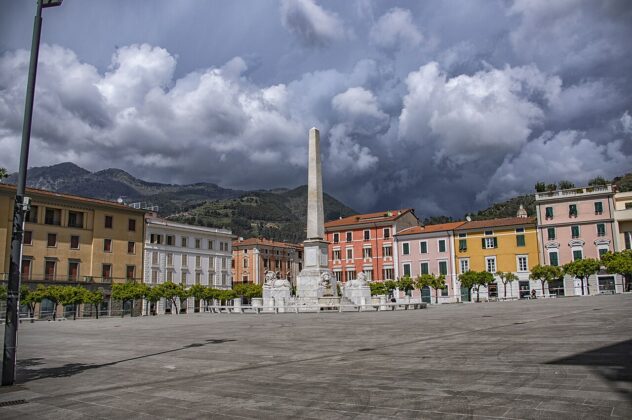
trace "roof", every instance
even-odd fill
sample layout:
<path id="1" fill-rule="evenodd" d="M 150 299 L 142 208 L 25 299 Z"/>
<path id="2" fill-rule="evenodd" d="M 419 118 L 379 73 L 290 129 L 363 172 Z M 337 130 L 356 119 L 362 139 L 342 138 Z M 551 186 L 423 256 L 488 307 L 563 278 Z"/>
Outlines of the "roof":
<path id="1" fill-rule="evenodd" d="M 429 233 L 444 231 L 450 231 L 455 229 L 467 222 L 464 221 L 459 221 L 455 222 L 452 222 L 440 224 L 423 226 L 416 226 L 405 229 L 396 234 L 395 236 L 401 236 L 418 234 Z"/>
<path id="2" fill-rule="evenodd" d="M 207 227 L 205 226 L 193 225 L 171 221 L 166 219 L 155 217 L 146 217 L 145 222 L 150 225 L 168 227 L 182 230 L 195 231 L 205 233 L 223 234 L 231 237 L 235 239 L 238 237 L 232 234 L 231 230 L 226 229 Z"/>
<path id="3" fill-rule="evenodd" d="M 532 217 L 523 218 L 521 217 L 511 217 L 509 218 L 504 218 L 485 220 L 470 221 L 465 223 L 459 227 L 454 230 L 466 230 L 486 228 L 503 227 L 508 226 L 531 225 L 536 225 L 536 219 Z"/>
<path id="4" fill-rule="evenodd" d="M 247 246 L 264 246 L 286 248 L 291 248 L 293 249 L 302 248 L 302 244 L 297 244 L 281 242 L 271 240 L 263 238 L 251 238 L 247 239 L 235 240 L 232 244 L 233 248 Z"/>
<path id="5" fill-rule="evenodd" d="M 112 201 L 90 198 L 74 195 L 49 191 L 35 188 L 26 188 L 25 195 L 28 196 L 35 195 L 47 198 L 57 199 L 61 199 L 78 202 L 88 205 L 95 205 L 116 208 L 126 211 L 142 213 L 146 213 L 149 211 L 142 209 L 138 209 L 122 204 L 117 203 Z M 15 185 L 0 183 L 0 191 L 2 190 L 15 193 L 16 189 Z"/>
<path id="6" fill-rule="evenodd" d="M 342 218 L 325 223 L 325 228 L 328 229 L 345 226 L 361 225 L 366 224 L 391 222 L 396 220 L 408 213 L 414 213 L 413 209 L 409 208 L 408 209 L 392 210 L 371 213 L 363 214 L 359 214 Z"/>

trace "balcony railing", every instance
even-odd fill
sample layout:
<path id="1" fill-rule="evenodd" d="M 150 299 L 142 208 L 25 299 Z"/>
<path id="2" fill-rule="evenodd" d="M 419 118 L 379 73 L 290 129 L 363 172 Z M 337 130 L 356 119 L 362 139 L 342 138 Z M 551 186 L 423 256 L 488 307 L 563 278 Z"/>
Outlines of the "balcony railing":
<path id="1" fill-rule="evenodd" d="M 535 194 L 536 200 L 544 200 L 557 198 L 570 197 L 584 195 L 588 195 L 608 193 L 612 193 L 612 188 L 611 184 L 606 186 L 599 186 L 591 187 L 575 188 L 563 190 L 547 192 L 537 193 Z"/>

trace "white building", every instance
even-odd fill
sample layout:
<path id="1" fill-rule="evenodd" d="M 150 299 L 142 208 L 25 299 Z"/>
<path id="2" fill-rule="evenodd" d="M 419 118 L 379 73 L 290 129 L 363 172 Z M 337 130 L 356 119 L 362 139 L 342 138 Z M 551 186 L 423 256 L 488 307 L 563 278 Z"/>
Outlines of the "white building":
<path id="1" fill-rule="evenodd" d="M 187 287 L 198 284 L 219 289 L 228 289 L 232 288 L 231 268 L 232 248 L 231 243 L 234 238 L 231 231 L 227 230 L 182 224 L 153 217 L 145 218 L 146 227 L 145 232 L 144 283 L 153 286 L 168 281 L 181 284 Z M 172 303 L 163 299 L 154 307 L 146 303 L 143 310 L 145 314 L 154 312 L 158 314 L 171 313 Z M 178 308 L 181 312 L 187 311 L 196 312 L 200 310 L 200 302 L 195 302 L 194 298 L 190 298 L 185 302 L 181 302 Z"/>

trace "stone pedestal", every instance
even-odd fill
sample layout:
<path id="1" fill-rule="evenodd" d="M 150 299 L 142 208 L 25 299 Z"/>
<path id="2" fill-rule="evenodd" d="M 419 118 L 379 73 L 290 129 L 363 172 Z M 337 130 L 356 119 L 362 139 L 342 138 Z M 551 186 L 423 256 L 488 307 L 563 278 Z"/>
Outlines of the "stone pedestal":
<path id="1" fill-rule="evenodd" d="M 251 301 L 251 305 L 253 309 L 260 308 L 264 307 L 263 306 L 263 299 L 261 298 L 252 298 Z"/>
<path id="2" fill-rule="evenodd" d="M 328 268 L 328 247 L 327 242 L 317 239 L 313 240 L 306 240 L 304 243 L 304 268 L 297 277 L 297 283 L 296 291 L 298 299 L 303 303 L 308 303 L 313 304 L 317 303 L 319 298 L 331 296 L 332 297 L 337 296 L 336 279 Z"/>
<path id="3" fill-rule="evenodd" d="M 352 302 L 357 305 L 361 305 L 371 301 L 371 291 L 369 286 L 363 286 L 359 287 L 345 287 L 343 292 L 343 296 Z"/>
<path id="4" fill-rule="evenodd" d="M 284 286 L 272 287 L 265 285 L 263 287 L 263 305 L 265 308 L 273 310 L 272 308 L 276 306 L 282 308 L 279 308 L 279 312 L 285 312 L 284 307 L 290 300 L 291 292 L 290 287 Z"/>

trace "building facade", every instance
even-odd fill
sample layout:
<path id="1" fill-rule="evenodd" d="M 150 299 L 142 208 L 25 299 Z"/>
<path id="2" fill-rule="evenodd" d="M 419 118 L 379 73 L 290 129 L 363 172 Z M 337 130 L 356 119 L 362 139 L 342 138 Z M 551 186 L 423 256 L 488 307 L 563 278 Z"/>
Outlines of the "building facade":
<path id="1" fill-rule="evenodd" d="M 338 282 L 345 282 L 356 278 L 358 272 L 363 271 L 369 281 L 395 280 L 400 276 L 397 260 L 397 253 L 394 247 L 394 235 L 405 229 L 419 225 L 419 220 L 415 215 L 413 209 L 403 209 L 381 212 L 356 215 L 338 219 L 325 223 L 325 238 L 329 243 L 329 267 L 335 275 Z"/>
<path id="2" fill-rule="evenodd" d="M 511 272 L 517 275 L 518 281 L 511 283 L 507 285 L 507 298 L 523 297 L 530 294 L 532 289 L 539 290 L 539 282 L 530 281 L 529 277 L 531 268 L 539 263 L 538 258 L 538 245 L 535 219 L 527 217 L 514 217 L 488 220 L 469 221 L 456 228 L 454 232 L 454 246 L 456 257 L 456 270 L 459 275 L 468 271 L 487 271 L 494 274 L 496 281 L 488 287 L 480 289 L 480 295 L 482 299 L 504 297 L 504 286 L 496 273 L 500 272 Z M 461 288 L 459 280 L 456 285 L 461 290 L 461 301 L 467 301 L 472 300 L 468 290 Z"/>
<path id="3" fill-rule="evenodd" d="M 536 213 L 538 224 L 538 237 L 541 264 L 561 266 L 575 260 L 588 258 L 597 259 L 606 252 L 614 252 L 619 249 L 616 239 L 614 193 L 611 186 L 607 185 L 538 193 L 536 195 Z M 622 285 L 615 280 L 617 276 L 602 272 L 591 277 L 584 284 L 584 291 L 582 292 L 581 281 L 567 276 L 564 281 L 563 294 L 570 295 L 595 294 L 611 290 L 622 291 Z"/>
<path id="4" fill-rule="evenodd" d="M 245 239 L 241 238 L 233 243 L 233 254 L 232 269 L 234 282 L 249 283 L 263 285 L 265 281 L 265 272 L 270 271 L 279 272 L 282 278 L 286 278 L 294 285 L 297 276 L 303 268 L 303 245 L 295 244 L 274 241 L 260 238 L 255 238 Z"/>
<path id="5" fill-rule="evenodd" d="M 153 286 L 166 282 L 178 283 L 186 287 L 196 284 L 219 289 L 230 289 L 232 285 L 231 265 L 232 253 L 231 244 L 233 237 L 231 231 L 227 230 L 196 226 L 173 222 L 152 216 L 145 219 L 145 258 L 144 283 Z M 155 306 L 145 301 L 143 313 L 154 313 L 158 314 L 173 313 L 172 302 L 161 299 Z M 181 312 L 191 311 L 196 312 L 200 311 L 200 302 L 190 297 L 186 302 L 180 302 L 178 309 Z"/>
<path id="6" fill-rule="evenodd" d="M 460 290 L 457 286 L 457 272 L 455 264 L 456 255 L 454 245 L 454 230 L 465 223 L 460 221 L 449 223 L 425 226 L 416 226 L 402 230 L 395 235 L 395 247 L 398 257 L 398 272 L 402 276 L 408 276 L 415 278 L 423 274 L 444 275 L 447 287 L 438 292 L 438 303 L 455 302 L 460 298 Z M 422 299 L 427 302 L 435 302 L 435 294 L 427 287 L 420 291 Z"/>
<path id="7" fill-rule="evenodd" d="M 113 303 L 110 298 L 111 284 L 129 281 L 143 281 L 143 260 L 144 210 L 135 209 L 117 203 L 28 188 L 25 195 L 31 198 L 31 207 L 25 221 L 21 267 L 22 283 L 34 288 L 39 284 L 48 285 L 81 285 L 91 289 L 102 288 L 106 299 L 99 311 L 104 314 L 111 313 Z M 15 186 L 0 184 L 0 278 L 4 281 L 8 280 L 11 234 L 15 190 Z M 45 300 L 36 309 L 36 314 L 43 316 L 52 315 L 53 303 Z M 58 315 L 63 315 L 69 308 L 58 308 Z M 88 304 L 78 314 L 93 310 Z"/>
<path id="8" fill-rule="evenodd" d="M 615 225 L 615 234 L 618 251 L 627 250 L 632 250 L 632 192 L 624 192 L 622 193 L 616 193 L 614 197 L 615 213 L 614 211 Z M 629 275 L 626 279 L 626 277 L 621 276 L 622 288 L 624 292 L 632 292 L 632 280 Z"/>

